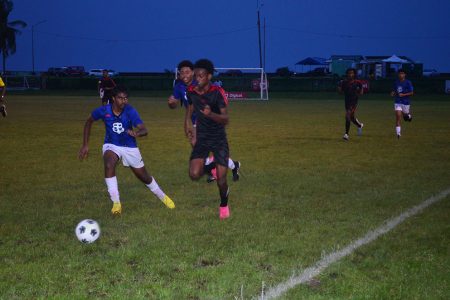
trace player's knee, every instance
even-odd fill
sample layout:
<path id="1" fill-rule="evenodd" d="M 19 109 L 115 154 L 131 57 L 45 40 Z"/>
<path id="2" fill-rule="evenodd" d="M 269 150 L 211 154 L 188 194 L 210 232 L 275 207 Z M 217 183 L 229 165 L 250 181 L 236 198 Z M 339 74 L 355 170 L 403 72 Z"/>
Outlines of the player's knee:
<path id="1" fill-rule="evenodd" d="M 191 179 L 195 181 L 200 179 L 201 178 L 201 174 L 200 170 L 189 170 L 189 175 Z"/>

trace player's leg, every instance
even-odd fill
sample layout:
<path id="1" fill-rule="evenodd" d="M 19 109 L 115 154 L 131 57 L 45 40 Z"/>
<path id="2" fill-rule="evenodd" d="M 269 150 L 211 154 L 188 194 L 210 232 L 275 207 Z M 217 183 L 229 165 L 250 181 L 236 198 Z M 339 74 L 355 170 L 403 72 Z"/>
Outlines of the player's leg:
<path id="1" fill-rule="evenodd" d="M 227 218 L 231 215 L 230 214 L 228 203 L 229 187 L 228 189 L 227 178 L 228 167 L 229 153 L 228 142 L 225 140 L 216 144 L 214 151 L 214 155 L 216 163 L 217 175 L 217 185 L 219 190 L 220 198 L 219 216 L 221 220 Z"/>
<path id="2" fill-rule="evenodd" d="M 135 168 L 130 166 L 130 168 L 136 177 L 147 186 L 148 189 L 159 199 L 169 208 L 171 209 L 175 208 L 175 204 L 174 203 L 163 191 L 159 186 L 155 179 L 148 173 L 145 167 L 145 166 L 139 168 Z"/>
<path id="3" fill-rule="evenodd" d="M 401 125 L 402 111 L 401 105 L 395 104 L 395 108 L 396 122 L 396 129 L 395 127 L 397 138 L 399 139 L 401 136 Z"/>
<path id="4" fill-rule="evenodd" d="M 3 117 L 7 117 L 6 103 L 5 102 L 3 99 L 0 99 L 0 113 Z"/>
<path id="5" fill-rule="evenodd" d="M 215 168 L 216 165 L 214 161 L 207 165 L 205 165 L 205 161 L 209 154 L 209 148 L 202 140 L 198 140 L 194 146 L 190 157 L 189 170 L 189 175 L 192 180 L 198 180 L 205 174 L 211 173 L 211 170 Z"/>
<path id="6" fill-rule="evenodd" d="M 224 219 L 229 217 L 230 213 L 228 203 L 229 188 L 227 182 L 227 174 L 228 168 L 227 166 L 219 165 L 219 163 L 216 167 L 217 171 L 217 185 L 219 190 L 220 198 L 219 215 L 220 219 Z"/>
<path id="7" fill-rule="evenodd" d="M 212 163 L 208 165 L 205 165 L 205 159 L 203 158 L 193 158 L 190 160 L 189 169 L 189 175 L 192 180 L 199 180 L 204 174 L 210 172 L 212 169 L 214 165 L 215 168 L 215 163 Z"/>
<path id="8" fill-rule="evenodd" d="M 105 176 L 105 180 L 110 198 L 113 203 L 113 207 L 111 211 L 114 214 L 120 214 L 122 210 L 120 200 L 120 194 L 119 194 L 117 178 L 115 172 L 116 165 L 119 159 L 119 155 L 111 150 L 105 150 L 105 144 L 104 147 L 104 151 L 103 155 Z"/>
<path id="9" fill-rule="evenodd" d="M 346 107 L 345 122 L 345 133 L 343 137 L 344 140 L 348 140 L 349 138 L 349 132 L 351 121 L 351 109 Z"/>
<path id="10" fill-rule="evenodd" d="M 216 168 L 214 168 L 208 173 L 207 174 L 207 183 L 210 183 L 215 181 L 216 179 Z M 209 155 L 206 159 L 205 162 L 205 166 L 209 166 L 210 164 L 214 163 L 214 157 L 213 155 Z"/>
<path id="11" fill-rule="evenodd" d="M 238 181 L 240 177 L 240 173 L 239 173 L 241 166 L 241 162 L 239 161 L 235 161 L 230 158 L 228 160 L 228 168 L 232 170 L 233 181 Z"/>
<path id="12" fill-rule="evenodd" d="M 412 120 L 412 116 L 410 112 L 410 105 L 402 105 L 402 107 L 403 119 L 407 122 L 411 122 Z"/>
<path id="13" fill-rule="evenodd" d="M 362 123 L 357 119 L 355 115 L 356 113 L 357 108 L 357 104 L 354 104 L 351 109 L 350 116 L 350 118 L 351 122 L 357 126 L 357 132 L 358 136 L 361 136 L 362 134 L 363 123 Z"/>
<path id="14" fill-rule="evenodd" d="M 130 167 L 130 168 L 136 177 L 147 186 L 148 189 L 169 208 L 174 209 L 175 205 L 171 199 L 165 194 L 159 186 L 156 181 L 149 173 L 146 169 L 140 152 L 138 148 L 128 148 L 124 147 L 122 159 L 124 166 Z"/>

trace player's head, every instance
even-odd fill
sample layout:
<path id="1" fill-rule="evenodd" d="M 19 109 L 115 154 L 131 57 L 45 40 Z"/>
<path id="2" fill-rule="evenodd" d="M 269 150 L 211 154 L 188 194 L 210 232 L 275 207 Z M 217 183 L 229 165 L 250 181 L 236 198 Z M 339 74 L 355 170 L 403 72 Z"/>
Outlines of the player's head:
<path id="1" fill-rule="evenodd" d="M 107 69 L 103 69 L 102 72 L 103 77 L 108 77 L 109 75 L 109 71 Z"/>
<path id="2" fill-rule="evenodd" d="M 195 62 L 194 69 L 195 77 L 198 83 L 198 87 L 203 87 L 207 85 L 211 80 L 214 72 L 214 66 L 212 62 L 210 60 L 206 59 L 201 59 Z"/>
<path id="3" fill-rule="evenodd" d="M 356 69 L 354 68 L 348 68 L 346 71 L 346 75 L 348 79 L 355 79 L 356 77 Z"/>
<path id="4" fill-rule="evenodd" d="M 405 81 L 406 75 L 406 71 L 403 69 L 399 69 L 398 72 L 398 78 L 403 81 L 404 79 Z"/>
<path id="5" fill-rule="evenodd" d="M 194 65 L 191 61 L 187 60 L 182 60 L 178 65 L 179 79 L 181 80 L 187 85 L 191 84 L 193 80 L 194 74 Z"/>
<path id="6" fill-rule="evenodd" d="M 128 104 L 128 98 L 129 94 L 128 90 L 125 86 L 121 85 L 117 85 L 113 90 L 113 106 L 114 106 L 120 109 L 123 109 L 126 104 Z"/>

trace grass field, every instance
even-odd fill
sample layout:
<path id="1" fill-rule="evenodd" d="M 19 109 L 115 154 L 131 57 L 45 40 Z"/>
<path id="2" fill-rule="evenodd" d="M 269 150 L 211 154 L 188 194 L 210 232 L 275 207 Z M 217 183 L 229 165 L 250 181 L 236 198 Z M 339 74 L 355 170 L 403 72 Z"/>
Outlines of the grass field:
<path id="1" fill-rule="evenodd" d="M 2 152 L 0 166 L 0 299 L 42 298 L 70 299 L 99 298 L 133 299 L 250 299 L 260 294 L 262 285 L 273 286 L 313 264 L 324 254 L 342 247 L 410 207 L 450 187 L 450 98 L 446 96 L 416 96 L 412 105 L 413 123 L 404 124 L 402 140 L 395 138 L 393 101 L 383 95 L 367 95 L 361 100 L 358 115 L 365 125 L 363 137 L 357 137 L 353 126 L 349 143 L 342 140 L 344 122 L 342 100 L 335 94 L 311 94 L 279 95 L 268 102 L 232 102 L 230 106 L 231 121 L 228 130 L 232 157 L 243 162 L 241 181 L 230 184 L 231 219 L 219 221 L 217 187 L 204 181 L 191 182 L 186 174 L 190 149 L 182 130 L 183 112 L 169 110 L 162 97 L 131 96 L 130 101 L 139 111 L 150 132 L 139 144 L 146 164 L 160 185 L 175 201 L 177 209 L 168 211 L 126 168 L 118 167 L 119 187 L 123 204 L 122 217 L 114 218 L 110 213 L 111 204 L 104 185 L 101 149 L 104 131 L 102 124 L 95 124 L 91 138 L 89 160 L 79 162 L 76 156 L 81 145 L 83 125 L 91 110 L 100 103 L 96 97 L 62 95 L 9 95 L 9 117 L 0 121 L 0 143 Z M 450 299 L 450 196 L 420 214 L 406 221 L 391 232 L 333 265 L 309 284 L 297 287 L 284 295 L 282 299 Z M 74 234 L 75 225 L 84 218 L 93 218 L 101 224 L 102 237 L 90 246 L 79 243 Z"/>

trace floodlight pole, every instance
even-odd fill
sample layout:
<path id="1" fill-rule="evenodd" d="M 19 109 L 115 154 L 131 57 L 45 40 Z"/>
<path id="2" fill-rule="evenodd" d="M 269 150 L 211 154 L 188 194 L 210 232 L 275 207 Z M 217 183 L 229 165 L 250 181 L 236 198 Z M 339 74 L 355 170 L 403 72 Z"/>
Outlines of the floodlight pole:
<path id="1" fill-rule="evenodd" d="M 260 15 L 260 10 L 258 6 L 257 17 L 258 35 L 259 53 L 260 68 L 264 67 L 263 66 L 262 59 L 262 55 L 261 38 L 261 32 Z"/>
<path id="2" fill-rule="evenodd" d="M 34 28 L 41 24 L 46 22 L 46 20 L 43 20 L 39 22 L 31 26 L 33 27 L 31 29 L 32 33 L 32 74 L 35 74 L 35 63 L 34 46 Z"/>
<path id="3" fill-rule="evenodd" d="M 266 65 L 266 18 L 264 17 L 263 36 L 263 69 L 265 69 Z"/>

